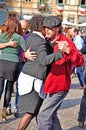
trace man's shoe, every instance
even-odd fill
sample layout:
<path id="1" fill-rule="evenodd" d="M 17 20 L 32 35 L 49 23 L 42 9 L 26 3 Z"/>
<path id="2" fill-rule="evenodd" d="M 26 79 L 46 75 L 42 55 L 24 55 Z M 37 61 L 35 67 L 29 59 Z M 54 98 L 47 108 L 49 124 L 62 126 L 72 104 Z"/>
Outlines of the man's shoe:
<path id="1" fill-rule="evenodd" d="M 12 115 L 12 113 L 11 108 L 7 108 L 6 114 L 8 115 Z"/>
<path id="2" fill-rule="evenodd" d="M 78 89 L 84 89 L 84 87 L 83 86 L 79 86 Z"/>
<path id="3" fill-rule="evenodd" d="M 14 116 L 17 117 L 19 116 L 19 112 L 18 109 L 15 109 L 14 112 Z"/>
<path id="4" fill-rule="evenodd" d="M 78 127 L 83 128 L 84 126 L 84 122 L 79 122 Z"/>

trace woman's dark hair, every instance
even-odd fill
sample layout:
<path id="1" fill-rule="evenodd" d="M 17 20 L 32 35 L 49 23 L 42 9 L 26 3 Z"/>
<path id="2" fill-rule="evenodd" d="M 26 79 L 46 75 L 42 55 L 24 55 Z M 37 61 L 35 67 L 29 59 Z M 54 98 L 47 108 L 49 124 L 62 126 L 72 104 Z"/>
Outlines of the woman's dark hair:
<path id="1" fill-rule="evenodd" d="M 7 36 L 10 37 L 14 34 L 12 33 L 16 33 L 21 34 L 21 26 L 17 18 L 13 17 L 10 18 L 5 22 L 6 24 L 5 23 L 6 27 Z"/>
<path id="2" fill-rule="evenodd" d="M 79 31 L 78 28 L 74 28 L 74 33 L 77 33 L 77 35 Z"/>
<path id="3" fill-rule="evenodd" d="M 43 21 L 45 17 L 40 14 L 38 14 L 34 16 L 29 20 L 29 27 L 31 32 L 34 31 L 39 31 L 40 32 L 42 28 L 43 22 Z"/>

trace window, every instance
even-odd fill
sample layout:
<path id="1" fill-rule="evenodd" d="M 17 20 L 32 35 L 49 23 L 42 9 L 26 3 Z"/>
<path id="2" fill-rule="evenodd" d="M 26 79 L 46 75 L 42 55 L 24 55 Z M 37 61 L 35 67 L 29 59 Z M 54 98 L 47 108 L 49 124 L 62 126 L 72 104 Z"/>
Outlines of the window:
<path id="1" fill-rule="evenodd" d="M 81 0 L 81 4 L 84 5 L 85 5 L 85 0 Z"/>
<path id="2" fill-rule="evenodd" d="M 5 0 L 0 0 L 0 2 L 5 2 Z"/>
<path id="3" fill-rule="evenodd" d="M 61 3 L 63 3 L 63 0 L 56 0 L 56 4 Z"/>
<path id="4" fill-rule="evenodd" d="M 58 0 L 58 3 L 63 3 L 63 0 Z"/>
<path id="5" fill-rule="evenodd" d="M 47 1 L 45 0 L 40 0 L 40 4 L 41 2 L 45 3 Z"/>
<path id="6" fill-rule="evenodd" d="M 77 0 L 65 0 L 64 2 L 65 4 L 76 5 L 77 4 Z"/>
<path id="7" fill-rule="evenodd" d="M 6 1 L 0 0 L 0 8 L 5 8 L 6 3 L 4 2 Z"/>
<path id="8" fill-rule="evenodd" d="M 85 14 L 86 12 L 86 0 L 80 0 L 80 12 L 81 14 Z"/>
<path id="9" fill-rule="evenodd" d="M 26 0 L 27 2 L 31 2 L 31 0 Z"/>
<path id="10" fill-rule="evenodd" d="M 17 0 L 11 0 L 9 1 L 13 1 L 13 2 Z"/>
<path id="11" fill-rule="evenodd" d="M 68 4 L 75 5 L 76 5 L 76 0 L 70 0 L 70 3 Z"/>

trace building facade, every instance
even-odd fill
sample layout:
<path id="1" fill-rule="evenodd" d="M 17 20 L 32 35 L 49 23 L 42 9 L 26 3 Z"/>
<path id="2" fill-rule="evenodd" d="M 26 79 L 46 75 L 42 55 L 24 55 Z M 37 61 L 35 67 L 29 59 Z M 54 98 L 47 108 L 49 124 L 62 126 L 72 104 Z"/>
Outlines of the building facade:
<path id="1" fill-rule="evenodd" d="M 20 19 L 27 17 L 28 18 L 33 15 L 36 14 L 41 13 L 45 15 L 51 15 L 49 14 L 57 15 L 62 18 L 63 21 L 68 20 L 66 21 L 72 22 L 76 24 L 84 22 L 86 22 L 86 0 L 0 0 L 0 24 L 1 24 L 9 17 L 18 17 Z"/>

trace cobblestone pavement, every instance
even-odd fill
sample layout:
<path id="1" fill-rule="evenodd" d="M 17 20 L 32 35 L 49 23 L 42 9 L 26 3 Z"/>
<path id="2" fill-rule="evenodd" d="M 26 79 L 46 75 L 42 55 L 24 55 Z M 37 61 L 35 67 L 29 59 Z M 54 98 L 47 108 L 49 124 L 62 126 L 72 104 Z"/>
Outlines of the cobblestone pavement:
<path id="1" fill-rule="evenodd" d="M 81 128 L 77 127 L 78 121 L 77 123 L 77 118 L 78 114 L 79 106 L 81 99 L 81 95 L 82 97 L 83 90 L 78 89 L 77 87 L 79 84 L 78 85 L 78 81 L 77 77 L 73 78 L 72 79 L 72 83 L 71 88 L 61 107 L 59 111 L 58 112 L 58 116 L 60 120 L 62 127 L 63 130 L 86 130 L 86 123 L 84 127 L 85 128 Z M 7 121 L 3 122 L 0 121 L 0 130 L 17 130 L 17 127 L 21 118 L 23 114 L 23 113 L 20 112 L 19 118 L 15 118 L 13 115 L 9 116 L 7 116 Z M 36 130 L 36 123 L 35 118 L 34 118 L 28 127 L 27 130 Z M 13 110 L 13 105 L 15 96 L 13 93 L 12 100 L 12 112 Z M 2 101 L 0 103 L 0 112 L 2 108 L 2 106 L 3 98 L 2 96 Z"/>

